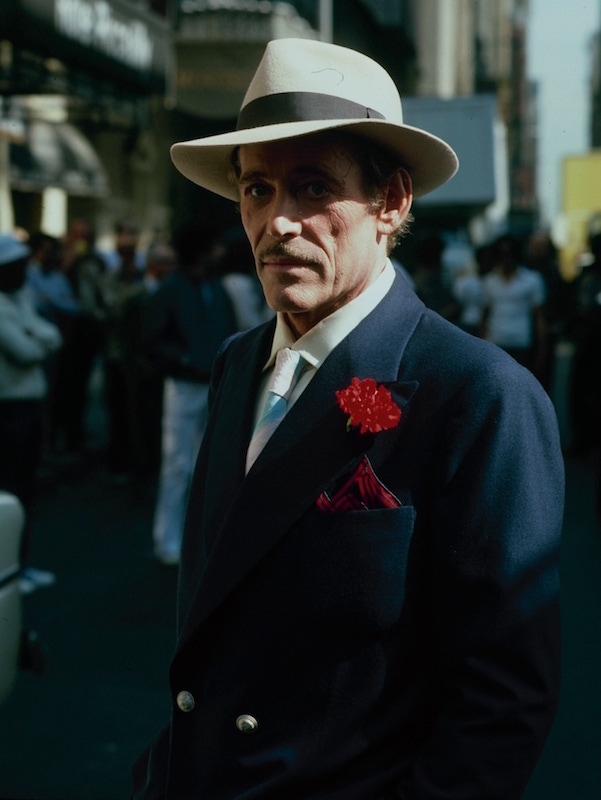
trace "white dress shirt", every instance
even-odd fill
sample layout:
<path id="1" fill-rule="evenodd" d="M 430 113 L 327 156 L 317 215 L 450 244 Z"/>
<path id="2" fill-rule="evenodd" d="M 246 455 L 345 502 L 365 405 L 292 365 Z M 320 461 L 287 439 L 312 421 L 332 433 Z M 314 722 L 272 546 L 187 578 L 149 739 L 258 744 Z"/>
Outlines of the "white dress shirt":
<path id="1" fill-rule="evenodd" d="M 255 410 L 255 425 L 260 411 L 263 406 L 278 349 L 286 347 L 299 351 L 308 364 L 293 390 L 288 403 L 288 411 L 306 388 L 323 362 L 334 349 L 368 314 L 372 312 L 390 290 L 395 278 L 395 269 L 388 259 L 384 269 L 380 274 L 363 292 L 351 301 L 323 319 L 301 337 L 295 340 L 282 312 L 278 312 L 276 326 L 270 355 L 263 369 L 263 377 L 259 388 Z"/>

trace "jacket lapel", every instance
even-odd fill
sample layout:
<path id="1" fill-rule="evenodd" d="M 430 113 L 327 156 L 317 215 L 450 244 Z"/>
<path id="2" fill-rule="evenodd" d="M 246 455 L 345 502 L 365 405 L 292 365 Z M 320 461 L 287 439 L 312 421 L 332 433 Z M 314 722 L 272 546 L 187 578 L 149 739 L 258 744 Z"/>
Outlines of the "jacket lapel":
<path id="1" fill-rule="evenodd" d="M 345 415 L 337 405 L 335 391 L 349 384 L 353 377 L 372 377 L 388 386 L 403 412 L 417 387 L 416 381 L 399 379 L 403 351 L 418 321 L 424 306 L 398 276 L 392 289 L 379 305 L 329 356 L 274 434 L 246 477 L 240 481 L 253 413 L 245 412 L 242 421 L 229 425 L 224 448 L 219 437 L 220 464 L 210 462 L 210 469 L 224 468 L 226 491 L 234 490 L 229 497 L 228 510 L 217 530 L 199 586 L 184 627 L 182 639 L 211 615 L 229 594 L 304 513 L 314 505 L 321 491 L 350 469 L 366 451 L 375 469 L 390 453 L 402 431 L 402 423 L 395 429 L 375 435 L 361 435 L 355 430 L 347 432 Z M 260 348 L 262 360 L 258 356 L 248 367 L 237 389 L 254 386 L 255 394 L 259 376 L 250 374 L 258 365 L 259 370 L 268 355 Z M 227 404 L 218 416 L 223 420 Z"/>

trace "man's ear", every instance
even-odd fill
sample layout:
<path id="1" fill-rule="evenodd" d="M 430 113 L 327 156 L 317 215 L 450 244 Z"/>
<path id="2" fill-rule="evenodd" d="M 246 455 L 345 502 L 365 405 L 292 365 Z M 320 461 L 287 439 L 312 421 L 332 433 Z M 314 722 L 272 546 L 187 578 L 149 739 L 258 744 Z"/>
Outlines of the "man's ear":
<path id="1" fill-rule="evenodd" d="M 390 178 L 388 183 L 383 192 L 382 203 L 378 211 L 378 219 L 380 231 L 384 236 L 395 232 L 409 213 L 411 208 L 413 197 L 411 177 L 406 169 L 400 168 Z"/>

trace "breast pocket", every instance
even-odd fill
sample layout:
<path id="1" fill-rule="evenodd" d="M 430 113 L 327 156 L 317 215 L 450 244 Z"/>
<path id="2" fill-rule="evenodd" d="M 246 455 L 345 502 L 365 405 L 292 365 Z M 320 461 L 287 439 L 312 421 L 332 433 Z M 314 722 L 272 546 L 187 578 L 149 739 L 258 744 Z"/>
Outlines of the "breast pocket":
<path id="1" fill-rule="evenodd" d="M 393 509 L 327 513 L 314 512 L 304 519 L 295 579 L 293 583 L 295 622 L 305 635 L 332 638 L 377 638 L 397 622 L 403 605 L 407 559 L 415 518 L 414 508 L 408 505 Z"/>

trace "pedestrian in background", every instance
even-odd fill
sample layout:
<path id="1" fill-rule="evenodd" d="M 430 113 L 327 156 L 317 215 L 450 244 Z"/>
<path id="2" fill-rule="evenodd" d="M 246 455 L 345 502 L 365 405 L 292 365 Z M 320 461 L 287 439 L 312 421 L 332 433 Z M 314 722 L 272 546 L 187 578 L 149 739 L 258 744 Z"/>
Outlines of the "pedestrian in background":
<path id="1" fill-rule="evenodd" d="M 80 313 L 74 314 L 58 361 L 57 372 L 57 422 L 59 443 L 64 455 L 70 459 L 79 459 L 85 454 L 86 436 L 86 415 L 88 407 L 90 379 L 103 345 L 104 323 L 106 312 L 103 296 L 103 284 L 106 267 L 95 245 L 95 230 L 88 220 L 77 217 L 70 221 L 67 233 L 63 239 L 63 257 L 61 269 L 69 281 L 80 307 Z"/>
<path id="2" fill-rule="evenodd" d="M 136 324 L 129 315 L 129 303 L 134 296 L 144 289 L 143 274 L 136 265 L 136 237 L 132 234 L 120 238 L 117 243 L 118 260 L 113 269 L 104 274 L 102 284 L 102 296 L 104 309 L 102 363 L 104 371 L 104 393 L 108 422 L 107 463 L 112 480 L 117 483 L 126 483 L 132 479 L 136 460 L 135 449 L 135 428 L 131 424 L 136 415 L 137 387 L 131 345 L 132 323 Z"/>
<path id="3" fill-rule="evenodd" d="M 502 234 L 493 244 L 493 269 L 484 276 L 482 281 L 483 295 L 483 312 L 482 329 L 484 337 L 509 353 L 517 362 L 530 369 L 540 380 L 546 358 L 545 349 L 547 341 L 543 308 L 546 298 L 544 281 L 540 274 L 524 266 L 520 242 L 512 234 Z"/>
<path id="4" fill-rule="evenodd" d="M 146 267 L 141 280 L 133 283 L 121 309 L 121 344 L 130 399 L 128 406 L 129 410 L 128 433 L 131 450 L 131 467 L 135 493 L 140 500 L 154 499 L 161 458 L 161 427 L 163 387 L 163 374 L 149 353 L 149 340 L 153 326 L 153 299 L 162 282 L 175 269 L 176 257 L 173 247 L 167 242 L 158 241 L 150 246 L 146 255 Z"/>
<path id="5" fill-rule="evenodd" d="M 358 52 L 320 41 L 281 39 L 269 43 L 244 99 L 236 131 L 173 145 L 172 157 L 180 172 L 196 183 L 238 203 L 266 298 L 277 319 L 230 339 L 218 354 L 212 374 L 209 418 L 191 488 L 179 576 L 177 645 L 170 669 L 171 718 L 134 767 L 134 799 L 321 800 L 519 800 L 556 716 L 560 674 L 558 561 L 564 486 L 558 427 L 551 401 L 534 377 L 499 348 L 467 334 L 425 306 L 387 258 L 397 238 L 405 233 L 412 201 L 450 180 L 458 165 L 454 151 L 436 136 L 404 124 L 398 89 L 380 65 Z"/>
<path id="6" fill-rule="evenodd" d="M 124 258 L 130 259 L 140 273 L 144 273 L 146 269 L 146 254 L 140 246 L 140 234 L 138 226 L 131 220 L 121 220 L 114 225 L 114 239 L 115 243 L 113 249 L 98 251 L 109 273 L 118 270 L 122 265 Z"/>
<path id="7" fill-rule="evenodd" d="M 208 278 L 215 270 L 215 262 L 221 252 L 220 230 L 213 224 L 193 220 L 180 230 L 174 241 L 178 265 L 163 281 L 152 299 L 152 320 L 149 335 L 149 354 L 164 376 L 161 467 L 153 526 L 154 555 L 160 564 L 172 566 L 179 564 L 181 543 L 187 500 L 195 461 L 206 426 L 209 383 L 212 362 L 221 343 L 237 329 L 233 305 L 219 278 Z"/>
<path id="8" fill-rule="evenodd" d="M 261 285 L 256 275 L 253 255 L 243 228 L 227 231 L 227 236 L 221 237 L 224 250 L 223 254 L 217 261 L 215 266 L 216 276 L 221 278 L 221 282 L 231 301 L 236 321 L 236 326 L 238 331 L 246 330 L 264 322 L 274 314 L 266 304 Z"/>
<path id="9" fill-rule="evenodd" d="M 27 241 L 31 254 L 28 264 L 27 275 L 27 284 L 31 291 L 36 311 L 47 319 L 57 325 L 62 333 L 64 327 L 68 327 L 68 321 L 72 316 L 81 312 L 81 306 L 75 295 L 72 285 L 61 270 L 61 266 L 63 258 L 62 246 L 59 239 L 40 231 L 32 234 Z"/>
<path id="10" fill-rule="evenodd" d="M 20 559 L 23 570 L 20 582 L 22 591 L 27 592 L 54 583 L 54 574 L 34 568 L 28 563 L 31 531 L 31 511 L 34 498 L 36 474 L 40 459 L 43 437 L 43 403 L 47 390 L 47 383 L 44 367 L 46 359 L 61 346 L 62 340 L 58 328 L 37 314 L 26 282 L 27 264 L 31 249 L 11 234 L 1 233 L 0 238 L 0 488 L 17 496 L 25 510 L 26 524 L 22 536 Z"/>
<path id="11" fill-rule="evenodd" d="M 424 302 L 426 306 L 450 321 L 457 322 L 460 311 L 460 305 L 444 279 L 442 258 L 445 248 L 445 242 L 443 236 L 437 232 L 432 232 L 421 236 L 417 241 L 415 251 L 416 268 L 413 276 L 414 288 L 419 298 Z"/>
<path id="12" fill-rule="evenodd" d="M 30 236 L 27 243 L 32 251 L 28 262 L 26 283 L 29 288 L 36 311 L 43 317 L 57 326 L 61 334 L 63 345 L 61 349 L 49 355 L 44 364 L 48 388 L 44 404 L 44 435 L 43 458 L 50 461 L 60 458 L 60 443 L 61 421 L 64 410 L 62 406 L 63 388 L 59 383 L 59 370 L 65 344 L 70 338 L 74 321 L 81 312 L 81 307 L 68 280 L 61 270 L 63 256 L 62 245 L 59 239 L 39 231 Z"/>
<path id="13" fill-rule="evenodd" d="M 459 307 L 455 322 L 464 330 L 476 336 L 481 336 L 482 306 L 483 300 L 481 276 L 475 249 L 465 242 L 456 242 L 453 246 L 446 248 L 443 254 L 443 264 L 446 264 L 446 270 L 450 280 L 451 291 Z"/>
<path id="14" fill-rule="evenodd" d="M 482 280 L 476 269 L 473 265 L 457 273 L 454 279 L 452 288 L 453 294 L 458 303 L 460 308 L 457 320 L 457 324 L 472 335 L 481 336 L 481 331 L 483 296 Z"/>
<path id="15" fill-rule="evenodd" d="M 601 242 L 601 230 L 593 230 L 589 237 L 589 245 L 592 259 L 576 279 L 574 288 L 575 312 L 571 325 L 571 333 L 574 344 L 574 353 L 570 381 L 570 404 L 571 441 L 569 449 L 570 456 L 584 457 L 601 446 Z"/>
<path id="16" fill-rule="evenodd" d="M 549 394 L 552 390 L 554 374 L 556 348 L 561 338 L 565 336 L 574 310 L 574 299 L 573 286 L 563 278 L 559 265 L 558 250 L 549 232 L 537 230 L 531 233 L 527 240 L 525 248 L 525 266 L 541 275 L 545 288 L 545 300 L 543 306 L 545 344 L 541 361 L 542 365 L 538 377 Z"/>

